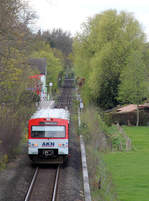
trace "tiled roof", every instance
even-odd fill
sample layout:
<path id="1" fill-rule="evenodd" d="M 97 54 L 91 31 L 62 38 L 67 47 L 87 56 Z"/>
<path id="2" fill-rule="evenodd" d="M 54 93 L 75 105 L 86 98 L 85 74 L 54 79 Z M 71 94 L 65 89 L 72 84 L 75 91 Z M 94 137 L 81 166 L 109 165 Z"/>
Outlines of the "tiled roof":
<path id="1" fill-rule="evenodd" d="M 137 105 L 135 104 L 132 104 L 125 106 L 118 109 L 117 108 L 117 113 L 125 113 L 132 112 L 137 110 Z M 148 103 L 144 103 L 146 104 L 138 105 L 139 110 L 140 109 L 148 108 L 147 109 L 149 108 L 149 104 Z"/>
<path id="2" fill-rule="evenodd" d="M 137 109 L 137 105 L 133 104 L 131 104 L 126 106 L 125 106 L 118 109 L 117 110 L 118 113 L 123 113 L 132 112 L 136 110 Z"/>

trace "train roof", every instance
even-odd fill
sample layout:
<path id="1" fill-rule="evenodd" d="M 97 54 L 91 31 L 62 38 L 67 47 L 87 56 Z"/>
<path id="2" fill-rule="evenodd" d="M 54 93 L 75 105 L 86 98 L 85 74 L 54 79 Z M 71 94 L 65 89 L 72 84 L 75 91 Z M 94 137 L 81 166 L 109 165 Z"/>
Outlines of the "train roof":
<path id="1" fill-rule="evenodd" d="M 51 109 L 49 108 L 45 108 L 47 109 L 41 109 L 34 113 L 32 117 L 31 118 L 31 119 L 44 118 L 51 118 L 64 119 L 69 121 L 70 119 L 70 114 L 68 110 L 64 109 L 55 108 Z"/>

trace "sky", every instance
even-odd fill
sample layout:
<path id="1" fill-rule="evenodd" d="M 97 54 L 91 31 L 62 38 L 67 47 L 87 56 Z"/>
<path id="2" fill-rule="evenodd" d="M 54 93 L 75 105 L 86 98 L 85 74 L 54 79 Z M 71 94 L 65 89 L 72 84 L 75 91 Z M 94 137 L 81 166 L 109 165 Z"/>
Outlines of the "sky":
<path id="1" fill-rule="evenodd" d="M 149 0 L 27 0 L 29 1 L 29 5 L 35 10 L 38 16 L 38 18 L 36 21 L 35 26 L 35 30 L 40 29 L 43 31 L 47 30 L 51 30 L 54 28 L 60 28 L 64 30 L 64 31 L 68 31 L 72 33 L 73 37 L 76 33 L 81 31 L 81 25 L 82 23 L 87 21 L 88 17 L 93 17 L 94 15 L 102 12 L 109 9 L 115 9 L 118 11 L 124 11 L 133 13 L 135 18 L 138 20 L 147 36 L 148 40 L 149 38 Z"/>

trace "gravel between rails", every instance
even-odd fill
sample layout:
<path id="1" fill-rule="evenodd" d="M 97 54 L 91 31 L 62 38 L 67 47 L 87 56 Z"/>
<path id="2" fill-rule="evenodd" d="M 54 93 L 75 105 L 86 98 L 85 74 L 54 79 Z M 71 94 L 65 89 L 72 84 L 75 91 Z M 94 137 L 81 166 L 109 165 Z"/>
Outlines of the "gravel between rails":
<path id="1" fill-rule="evenodd" d="M 40 166 L 38 172 L 33 188 L 32 192 L 31 193 L 31 197 L 30 195 L 29 201 L 51 201 L 52 199 L 53 191 L 55 182 L 57 166 L 47 166 L 43 165 L 45 166 Z"/>

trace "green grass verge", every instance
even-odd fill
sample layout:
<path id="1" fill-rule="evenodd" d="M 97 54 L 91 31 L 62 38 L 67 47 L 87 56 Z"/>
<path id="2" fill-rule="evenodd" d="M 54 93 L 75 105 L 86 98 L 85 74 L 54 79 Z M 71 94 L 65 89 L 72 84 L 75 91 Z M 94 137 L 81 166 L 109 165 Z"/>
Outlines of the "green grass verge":
<path id="1" fill-rule="evenodd" d="M 133 147 L 133 151 L 127 152 L 114 152 L 106 154 L 103 156 L 108 168 L 112 175 L 114 185 L 115 185 L 119 200 L 122 201 L 147 201 L 149 200 L 148 196 L 149 188 L 149 127 L 124 127 L 124 129 L 126 133 L 132 140 Z"/>

